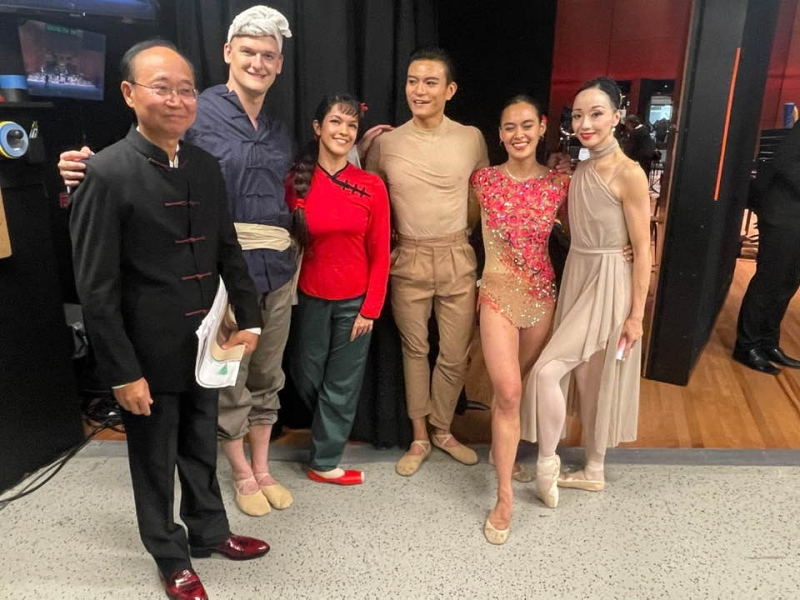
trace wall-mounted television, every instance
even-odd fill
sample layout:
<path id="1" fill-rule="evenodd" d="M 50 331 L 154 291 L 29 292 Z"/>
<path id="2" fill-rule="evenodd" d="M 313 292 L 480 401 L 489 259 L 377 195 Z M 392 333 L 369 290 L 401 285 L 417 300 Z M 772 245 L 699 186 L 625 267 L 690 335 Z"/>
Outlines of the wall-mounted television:
<path id="1" fill-rule="evenodd" d="M 0 0 L 0 10 L 45 11 L 51 11 L 81 16 L 95 15 L 134 20 L 152 20 L 157 18 L 158 6 L 157 0 Z"/>
<path id="2" fill-rule="evenodd" d="M 29 94 L 33 96 L 56 97 L 95 100 L 103 100 L 105 60 L 105 35 L 59 25 L 55 25 L 33 20 L 29 20 L 19 26 L 19 35 L 23 61 Z"/>

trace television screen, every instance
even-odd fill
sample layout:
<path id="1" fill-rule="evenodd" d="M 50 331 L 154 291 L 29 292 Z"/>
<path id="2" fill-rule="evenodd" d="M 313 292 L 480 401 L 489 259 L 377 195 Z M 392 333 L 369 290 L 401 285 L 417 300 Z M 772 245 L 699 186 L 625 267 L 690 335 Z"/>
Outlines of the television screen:
<path id="1" fill-rule="evenodd" d="M 28 91 L 31 96 L 39 96 L 99 100 L 103 100 L 105 57 L 105 35 L 31 20 L 19 26 L 19 34 L 25 73 L 27 79 Z"/>
<path id="2" fill-rule="evenodd" d="M 17 9 L 43 11 L 54 11 L 82 15 L 93 15 L 124 18 L 125 19 L 144 19 L 151 20 L 157 18 L 157 0 L 0 0 L 0 9 Z"/>

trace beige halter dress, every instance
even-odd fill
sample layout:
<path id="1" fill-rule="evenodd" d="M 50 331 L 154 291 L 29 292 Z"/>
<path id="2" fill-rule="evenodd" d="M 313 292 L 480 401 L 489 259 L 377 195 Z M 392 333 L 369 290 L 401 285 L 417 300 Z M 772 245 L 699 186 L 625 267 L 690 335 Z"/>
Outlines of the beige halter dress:
<path id="1" fill-rule="evenodd" d="M 619 443 L 635 440 L 637 431 L 642 341 L 636 343 L 625 361 L 616 360 L 617 347 L 623 324 L 629 314 L 631 304 L 632 264 L 624 260 L 622 248 L 630 243 L 621 201 L 595 171 L 593 158 L 579 163 L 573 176 L 569 191 L 568 202 L 571 242 L 556 309 L 553 334 L 534 367 L 528 380 L 521 408 L 521 438 L 533 442 L 537 441 L 537 375 L 543 366 L 554 360 L 584 362 L 598 352 L 603 354 L 602 378 L 590 392 L 596 394 L 597 410 L 594 438 L 598 448 L 615 446 Z M 560 382 L 567 401 L 567 414 L 579 415 L 579 399 L 570 372 Z M 601 150 L 596 157 L 606 155 Z"/>

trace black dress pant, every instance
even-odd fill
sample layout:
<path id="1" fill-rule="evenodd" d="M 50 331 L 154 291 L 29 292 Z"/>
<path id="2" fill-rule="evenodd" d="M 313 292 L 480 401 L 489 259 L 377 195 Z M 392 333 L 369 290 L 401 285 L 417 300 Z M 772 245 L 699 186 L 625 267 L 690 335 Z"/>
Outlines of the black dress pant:
<path id="1" fill-rule="evenodd" d="M 737 327 L 737 348 L 743 350 L 777 348 L 780 340 L 780 325 L 790 302 L 800 284 L 800 232 L 796 226 L 777 227 L 771 224 L 759 223 L 759 245 L 756 272 L 750 282 L 741 306 Z"/>
<path id="2" fill-rule="evenodd" d="M 166 395 L 154 394 L 150 416 L 135 415 L 123 409 L 122 416 L 126 431 L 131 475 L 140 536 L 147 551 L 153 555 L 160 570 L 166 575 L 174 571 L 191 567 L 188 546 L 207 548 L 216 546 L 229 536 L 230 530 L 216 475 L 218 393 L 195 385 L 187 392 Z M 188 540 L 184 527 L 174 522 L 174 494 L 176 465 L 181 487 L 180 516 L 188 531 Z"/>

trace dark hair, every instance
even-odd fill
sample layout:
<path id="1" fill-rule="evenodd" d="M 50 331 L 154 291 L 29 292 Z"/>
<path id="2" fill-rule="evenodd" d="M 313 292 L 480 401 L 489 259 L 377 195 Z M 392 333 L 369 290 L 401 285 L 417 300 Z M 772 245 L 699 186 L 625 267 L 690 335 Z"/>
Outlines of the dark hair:
<path id="1" fill-rule="evenodd" d="M 620 109 L 622 101 L 622 92 L 615 80 L 605 76 L 601 76 L 584 83 L 579 89 L 576 94 L 589 89 L 595 88 L 599 89 L 607 95 L 613 108 L 616 110 Z"/>
<path id="2" fill-rule="evenodd" d="M 437 46 L 427 46 L 416 49 L 409 57 L 408 66 L 415 61 L 426 60 L 439 62 L 443 64 L 445 68 L 445 72 L 448 84 L 456 80 L 456 74 L 455 65 L 450 55 L 444 50 Z"/>
<path id="3" fill-rule="evenodd" d="M 535 110 L 541 122 L 544 118 L 546 122 L 546 114 L 540 101 L 527 94 L 517 94 L 508 99 L 504 104 L 499 115 L 500 125 L 502 128 L 502 114 L 507 108 L 513 105 L 523 103 L 532 106 Z M 540 136 L 538 141 L 536 151 L 536 157 L 539 162 L 544 162 L 545 157 L 544 140 L 544 136 Z M 503 148 L 505 152 L 505 146 Z"/>
<path id="4" fill-rule="evenodd" d="M 504 111 L 510 106 L 521 103 L 525 103 L 533 106 L 536 111 L 539 118 L 546 117 L 546 115 L 541 102 L 527 94 L 517 94 L 506 101 L 502 107 L 500 114 L 501 119 Z"/>
<path id="5" fill-rule="evenodd" d="M 630 114 L 626 116 L 625 121 L 628 122 L 632 123 L 636 126 L 642 125 L 643 123 L 641 119 L 638 115 L 632 114 Z"/>
<path id="6" fill-rule="evenodd" d="M 292 171 L 294 175 L 293 186 L 295 194 L 298 199 L 305 199 L 310 189 L 319 153 L 319 141 L 315 138 L 306 145 L 296 158 Z M 321 124 L 330 111 L 335 107 L 340 107 L 343 113 L 355 117 L 360 120 L 363 116 L 364 108 L 360 101 L 353 96 L 348 94 L 337 93 L 325 95 L 317 106 L 314 115 L 313 120 Z M 292 217 L 292 233 L 301 247 L 306 248 L 309 242 L 309 237 L 304 207 L 300 206 L 294 209 Z"/>
<path id="7" fill-rule="evenodd" d="M 133 81 L 134 77 L 133 69 L 136 56 L 146 50 L 157 47 L 163 47 L 172 50 L 182 57 L 190 69 L 194 80 L 195 74 L 194 67 L 190 60 L 182 53 L 177 48 L 173 43 L 168 40 L 154 38 L 137 43 L 126 51 L 121 60 L 120 65 L 120 73 L 122 81 Z"/>

